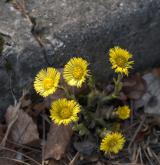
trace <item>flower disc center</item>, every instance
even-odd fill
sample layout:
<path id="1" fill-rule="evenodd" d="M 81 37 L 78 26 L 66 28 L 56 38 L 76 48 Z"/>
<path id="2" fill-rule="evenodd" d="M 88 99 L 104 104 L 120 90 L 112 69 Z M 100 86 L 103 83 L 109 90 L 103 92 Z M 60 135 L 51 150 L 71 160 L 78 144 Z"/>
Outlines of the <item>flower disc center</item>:
<path id="1" fill-rule="evenodd" d="M 67 107 L 63 107 L 65 108 L 62 108 L 60 112 L 60 116 L 62 119 L 66 119 L 70 117 L 71 116 L 71 112 Z"/>
<path id="2" fill-rule="evenodd" d="M 115 138 L 113 141 L 112 139 L 109 143 L 110 148 L 113 148 L 116 144 Z"/>
<path id="3" fill-rule="evenodd" d="M 51 78 L 47 78 L 43 80 L 43 85 L 45 90 L 46 90 L 50 89 L 53 85 L 53 80 Z"/>
<path id="4" fill-rule="evenodd" d="M 73 68 L 73 77 L 77 79 L 81 79 L 83 75 L 83 69 L 79 66 L 77 66 Z"/>
<path id="5" fill-rule="evenodd" d="M 117 56 L 116 62 L 119 67 L 124 68 L 125 67 L 127 62 L 126 58 L 125 58 L 121 56 L 119 56 L 118 58 Z"/>

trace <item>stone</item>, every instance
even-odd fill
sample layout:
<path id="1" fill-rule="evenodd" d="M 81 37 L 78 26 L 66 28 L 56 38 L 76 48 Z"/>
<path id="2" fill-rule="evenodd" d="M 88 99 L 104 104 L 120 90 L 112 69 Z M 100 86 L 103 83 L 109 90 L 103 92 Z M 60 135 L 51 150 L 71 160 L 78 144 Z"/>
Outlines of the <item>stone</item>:
<path id="1" fill-rule="evenodd" d="M 114 46 L 118 45 L 127 49 L 134 55 L 135 64 L 133 72 L 144 70 L 160 64 L 160 49 L 159 45 L 160 41 L 160 0 L 154 0 L 87 0 L 89 1 L 80 0 L 14 0 L 23 6 L 22 11 L 11 2 L 6 3 L 6 0 L 0 0 L 0 33 L 5 41 L 4 51 L 0 57 L 0 109 L 5 110 L 8 105 L 13 103 L 13 98 L 11 93 L 14 93 L 16 97 L 20 97 L 21 90 L 27 86 L 32 86 L 33 78 L 38 70 L 49 65 L 53 65 L 55 67 L 63 67 L 66 62 L 73 56 L 81 56 L 89 61 L 92 72 L 97 78 L 97 80 L 107 83 L 107 81 L 113 73 L 108 60 L 108 49 Z M 37 41 L 35 36 L 41 37 L 43 44 L 43 49 Z M 29 14 L 31 20 L 27 19 Z"/>
<path id="2" fill-rule="evenodd" d="M 144 110 L 146 114 L 157 116 L 160 116 L 160 107 L 159 109 L 160 105 L 160 77 L 155 75 L 156 74 L 150 73 L 146 74 L 143 77 L 147 84 L 147 88 L 148 88 L 146 93 L 144 95 L 140 100 L 142 100 L 144 104 Z"/>
<path id="3" fill-rule="evenodd" d="M 134 106 L 135 110 L 142 110 L 142 108 L 144 109 L 144 113 L 150 116 L 159 117 L 160 115 L 160 83 L 160 73 L 159 75 L 160 68 L 155 68 L 157 69 L 153 69 L 152 72 L 145 73 L 142 78 L 146 83 L 146 91 L 141 98 L 138 99 L 134 101 Z M 157 70 L 157 73 L 159 74 L 156 74 L 155 70 Z"/>

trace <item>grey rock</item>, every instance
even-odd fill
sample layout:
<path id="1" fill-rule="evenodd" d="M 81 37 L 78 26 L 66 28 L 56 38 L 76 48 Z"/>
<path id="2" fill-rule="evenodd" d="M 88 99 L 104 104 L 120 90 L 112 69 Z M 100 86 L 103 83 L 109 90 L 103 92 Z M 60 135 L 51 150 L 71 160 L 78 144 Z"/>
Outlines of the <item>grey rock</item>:
<path id="1" fill-rule="evenodd" d="M 153 115 L 160 115 L 160 107 L 159 109 L 160 105 L 160 77 L 157 76 L 152 73 L 147 73 L 149 74 L 145 74 L 143 77 L 145 80 L 147 84 L 147 88 L 148 87 L 146 94 L 139 100 L 142 100 L 144 104 L 144 109 L 145 113 Z"/>
<path id="2" fill-rule="evenodd" d="M 160 77 L 156 75 L 151 72 L 149 73 L 147 73 L 143 75 L 143 79 L 144 79 L 147 85 L 147 89 L 146 92 L 140 99 L 136 100 L 134 106 L 136 110 L 143 107 L 145 113 L 150 115 L 157 116 L 157 115 L 160 116 L 160 107 L 159 109 L 160 105 Z"/>
<path id="3" fill-rule="evenodd" d="M 45 47 L 49 63 L 56 67 L 62 67 L 72 56 L 81 56 L 87 59 L 91 64 L 90 66 L 94 75 L 102 82 L 106 82 L 113 72 L 111 71 L 108 59 L 108 49 L 114 46 L 118 45 L 127 49 L 134 55 L 135 64 L 134 71 L 140 71 L 160 64 L 160 49 L 159 45 L 160 41 L 160 0 L 104 0 L 61 0 L 25 0 L 27 13 L 34 18 L 36 24 L 34 31 L 44 39 Z M 0 60 L 0 87 L 1 91 L 0 98 L 0 109 L 5 109 L 8 105 L 12 103 L 12 98 L 9 85 L 11 80 L 12 88 L 18 98 L 23 88 L 32 84 L 33 78 L 36 73 L 39 69 L 48 65 L 46 60 L 44 58 L 43 52 L 33 35 L 33 26 L 18 10 L 14 9 L 11 3 L 5 3 L 5 0 L 0 0 L 0 32 L 4 37 L 6 44 Z M 6 60 L 12 67 L 12 76 L 8 76 L 6 68 Z M 24 2 L 21 0 L 16 0 L 19 2 Z"/>

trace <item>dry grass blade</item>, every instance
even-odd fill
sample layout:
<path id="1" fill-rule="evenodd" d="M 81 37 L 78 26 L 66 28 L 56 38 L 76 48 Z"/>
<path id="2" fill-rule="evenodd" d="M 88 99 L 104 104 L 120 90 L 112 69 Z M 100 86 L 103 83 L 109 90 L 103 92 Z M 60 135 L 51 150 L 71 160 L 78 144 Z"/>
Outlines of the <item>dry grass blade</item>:
<path id="1" fill-rule="evenodd" d="M 7 130 L 3 139 L 1 143 L 1 146 L 5 146 L 6 145 L 6 141 L 10 132 L 11 129 L 15 122 L 17 121 L 18 117 L 18 111 L 20 107 L 20 103 L 18 103 L 15 107 L 11 107 L 11 106 L 8 108 L 14 108 L 15 109 L 15 113 L 11 121 L 8 126 Z"/>
<path id="2" fill-rule="evenodd" d="M 147 160 L 149 161 L 150 165 L 153 165 L 152 161 L 148 155 L 145 148 L 142 148 L 145 156 L 146 156 Z"/>
<path id="3" fill-rule="evenodd" d="M 140 124 L 134 134 L 132 139 L 131 140 L 129 144 L 128 149 L 130 152 L 130 149 L 138 133 L 142 127 L 145 121 L 146 117 L 147 116 L 143 116 L 142 120 L 141 120 Z"/>
<path id="4" fill-rule="evenodd" d="M 73 159 L 70 161 L 69 165 L 76 165 L 76 161 L 77 161 L 80 155 L 80 154 L 81 153 L 77 152 Z"/>
<path id="5" fill-rule="evenodd" d="M 136 100 L 142 97 L 145 92 L 146 92 L 147 86 L 145 81 L 141 76 L 137 74 L 138 75 L 135 75 L 125 79 L 123 83 L 123 91 L 127 97 L 131 99 Z"/>
<path id="6" fill-rule="evenodd" d="M 18 163 L 26 165 L 31 165 L 27 163 L 20 160 L 7 157 L 0 157 L 0 159 L 9 160 L 13 162 L 16 162 L 17 165 L 17 163 L 20 164 Z M 9 163 L 8 165 L 13 165 Z M 4 164 L 6 165 L 6 163 Z"/>
<path id="7" fill-rule="evenodd" d="M 20 152 L 14 150 L 6 147 L 0 146 L 1 151 L 2 149 L 5 150 L 10 151 L 17 154 L 21 154 L 21 155 L 35 163 L 37 165 L 41 165 L 41 164 L 32 158 Z"/>
<path id="8" fill-rule="evenodd" d="M 113 163 L 113 165 L 141 165 L 143 164 L 137 163 Z"/>
<path id="9" fill-rule="evenodd" d="M 7 138 L 7 143 L 13 145 L 17 147 L 20 147 L 22 149 L 26 149 L 37 153 L 41 153 L 41 150 L 36 148 L 35 148 L 25 145 L 14 142 L 8 139 Z"/>
<path id="10" fill-rule="evenodd" d="M 10 122 L 8 126 L 7 130 L 3 139 L 1 143 L 1 146 L 5 146 L 6 145 L 6 141 L 10 132 L 11 129 L 15 122 L 17 121 L 18 117 L 18 112 L 20 108 L 21 104 L 21 102 L 24 98 L 27 92 L 25 89 L 22 94 L 22 97 L 20 98 L 18 103 L 16 103 L 16 104 L 13 108 L 11 105 L 8 109 L 12 107 L 13 109 L 14 107 L 14 113 Z"/>
<path id="11" fill-rule="evenodd" d="M 151 151 L 156 160 L 157 160 L 158 164 L 160 164 L 160 159 L 159 158 L 153 150 L 151 148 Z"/>
<path id="12" fill-rule="evenodd" d="M 140 161 L 142 165 L 144 165 L 143 159 L 142 156 L 142 148 L 140 146 L 140 152 L 139 157 L 140 155 Z"/>
<path id="13" fill-rule="evenodd" d="M 45 119 L 42 117 L 43 130 L 43 134 L 42 145 L 42 165 L 43 165 L 45 164 L 44 159 L 44 153 L 45 155 L 44 150 L 45 145 L 44 147 L 45 141 Z M 44 115 L 44 110 L 43 113 Z"/>

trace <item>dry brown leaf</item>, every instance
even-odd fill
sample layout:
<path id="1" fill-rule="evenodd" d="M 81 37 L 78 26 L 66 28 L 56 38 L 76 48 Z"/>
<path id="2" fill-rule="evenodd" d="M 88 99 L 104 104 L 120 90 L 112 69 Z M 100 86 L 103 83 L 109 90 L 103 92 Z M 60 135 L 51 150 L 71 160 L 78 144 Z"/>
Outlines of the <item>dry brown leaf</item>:
<path id="1" fill-rule="evenodd" d="M 13 126 L 10 132 L 11 138 L 16 142 L 18 142 L 22 144 L 26 144 L 30 143 L 39 139 L 38 131 L 37 128 L 36 124 L 35 124 L 30 116 L 22 110 L 20 109 L 18 112 L 18 117 Z M 5 117 L 7 125 L 13 120 L 13 118 L 17 112 L 13 106 L 11 106 L 7 109 Z"/>
<path id="2" fill-rule="evenodd" d="M 32 101 L 28 98 L 27 97 L 27 93 L 21 101 L 21 107 L 24 108 L 31 106 Z"/>
<path id="3" fill-rule="evenodd" d="M 45 160 L 51 159 L 60 160 L 64 155 L 67 147 L 70 142 L 71 138 L 71 137 L 73 133 L 72 129 L 68 126 L 64 126 L 64 125 L 57 126 L 56 124 L 52 123 L 50 129 L 50 130 L 47 137 L 47 141 L 45 147 Z"/>
<path id="4" fill-rule="evenodd" d="M 158 68 L 154 68 L 152 72 L 156 77 L 160 77 L 160 67 Z"/>
<path id="5" fill-rule="evenodd" d="M 138 75 L 133 76 L 129 78 L 126 78 L 123 83 L 123 89 L 122 89 L 124 93 L 128 98 L 137 100 L 137 99 L 141 98 L 146 91 L 147 90 L 147 86 L 145 81 L 141 76 L 137 74 Z"/>
<path id="6" fill-rule="evenodd" d="M 160 126 L 160 116 L 157 115 L 156 117 L 155 115 L 153 121 L 155 125 Z"/>
<path id="7" fill-rule="evenodd" d="M 33 117 L 37 117 L 41 112 L 45 111 L 46 107 L 44 100 L 43 102 L 40 102 L 32 106 L 32 108 L 30 108 L 29 115 Z"/>

